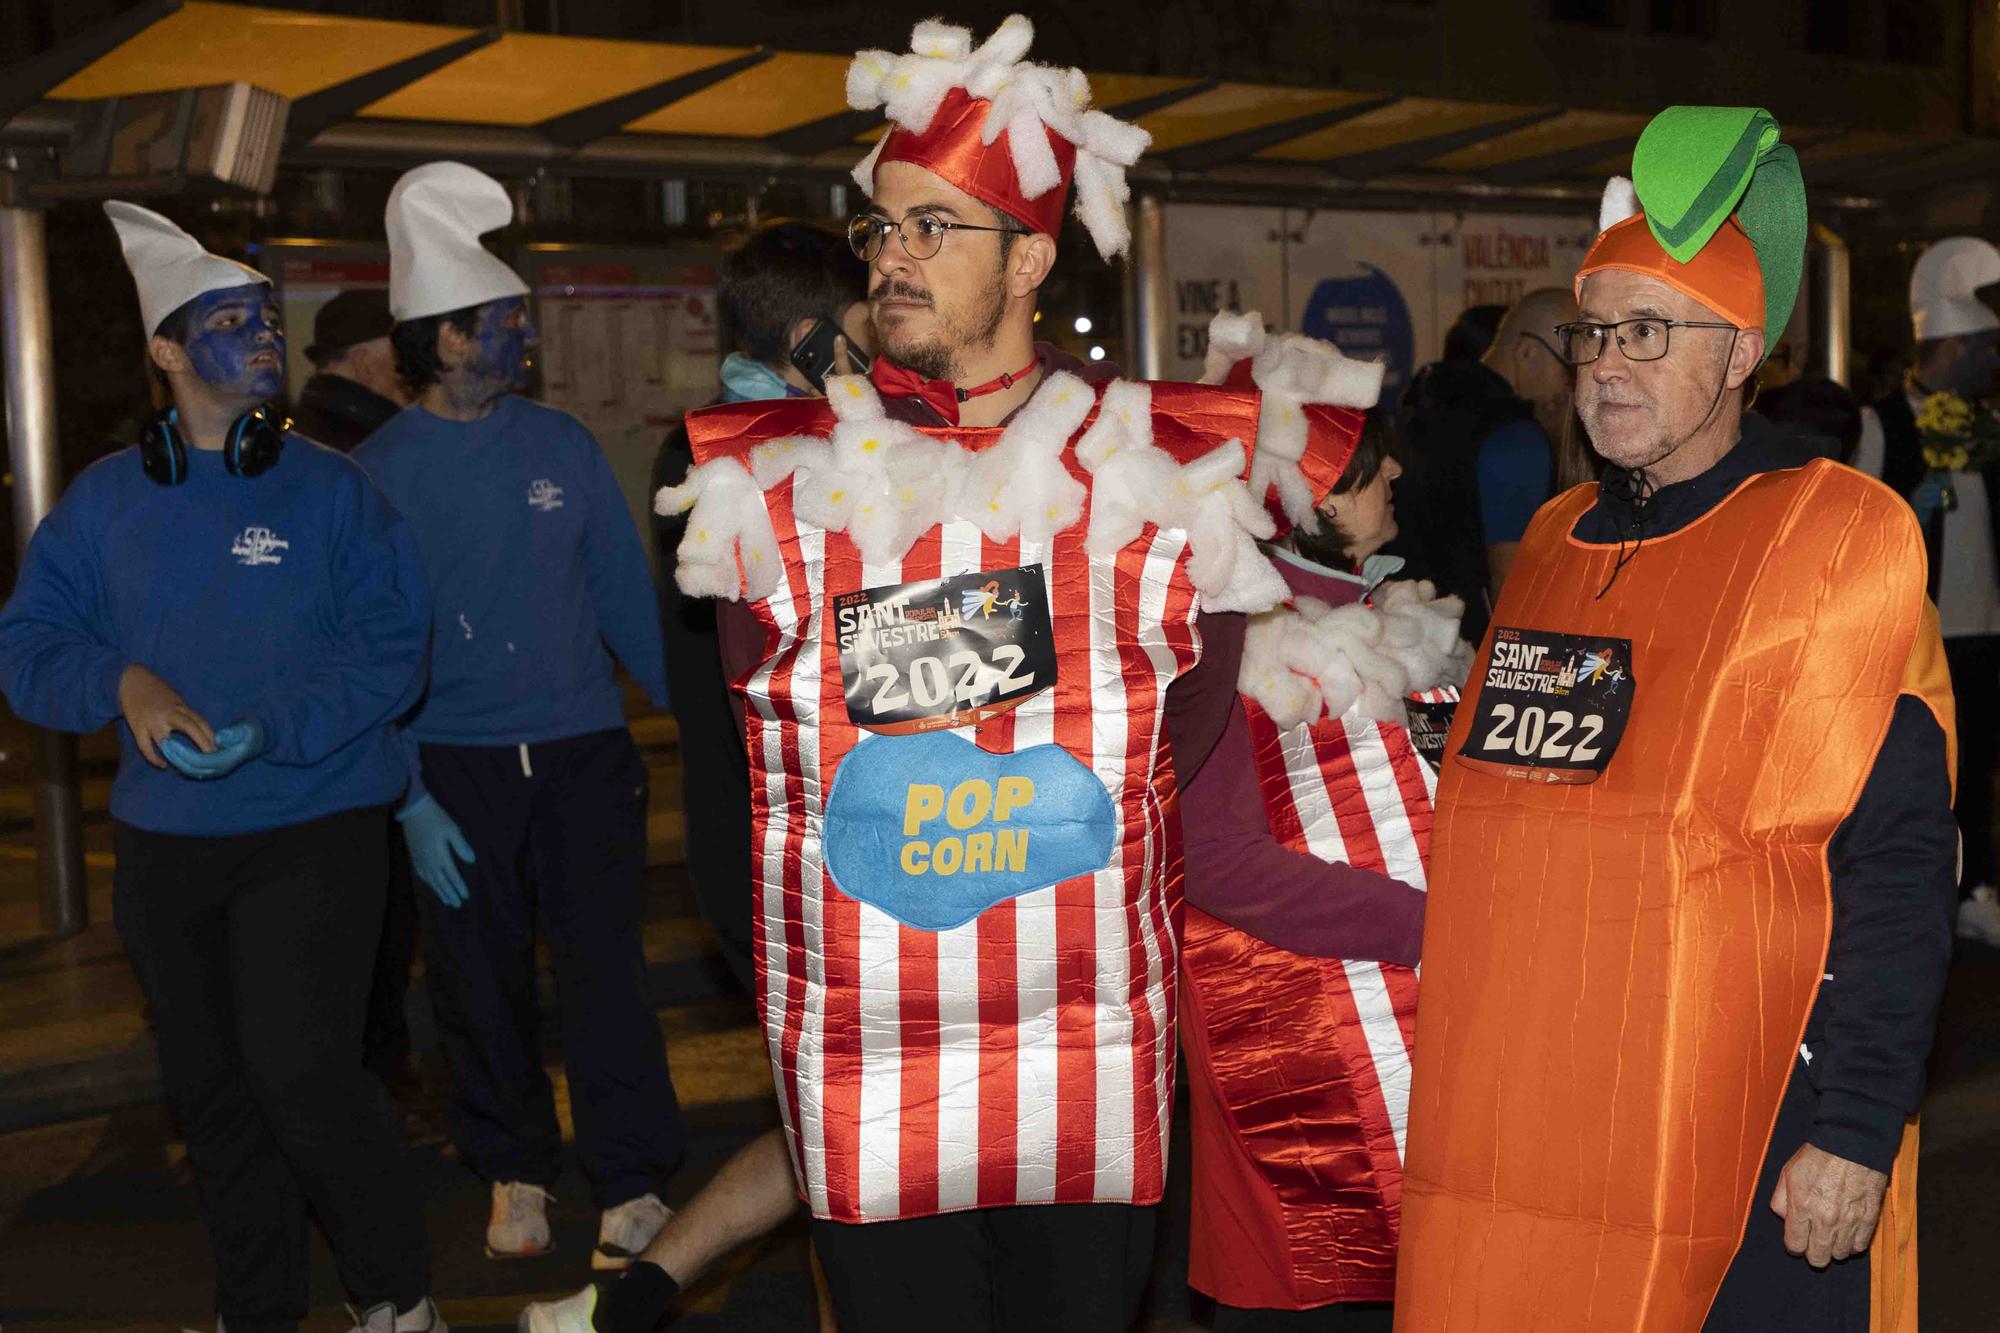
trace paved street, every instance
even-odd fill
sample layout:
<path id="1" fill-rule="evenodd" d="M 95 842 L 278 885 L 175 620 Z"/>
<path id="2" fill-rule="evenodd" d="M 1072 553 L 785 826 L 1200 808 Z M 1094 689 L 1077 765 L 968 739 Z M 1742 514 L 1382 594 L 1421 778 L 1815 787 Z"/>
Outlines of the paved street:
<path id="1" fill-rule="evenodd" d="M 79 941 L 0 944 L 0 1326 L 57 1329 L 159 1329 L 198 1325 L 208 1307 L 211 1269 L 180 1147 L 153 1095 L 156 1074 L 131 978 L 108 922 L 108 827 L 103 819 L 104 755 L 87 751 L 95 923 Z M 646 938 L 652 983 L 693 1133 L 691 1158 L 673 1186 L 678 1198 L 692 1192 L 734 1148 L 775 1121 L 749 1001 L 728 982 L 679 871 L 678 769 L 670 725 L 651 720 L 640 729 L 654 772 L 653 856 Z M 2000 1327 L 1990 1296 L 1991 1252 L 2000 1224 L 2000 952 L 1968 948 L 1955 967 L 1926 1124 L 1922 1232 L 1925 1333 L 1968 1333 Z M 509 1328 L 524 1300 L 573 1292 L 585 1279 L 595 1220 L 581 1177 L 572 1169 L 556 1187 L 554 1256 L 500 1265 L 481 1254 L 487 1195 L 446 1152 L 411 1151 L 409 1167 L 422 1180 L 442 1305 L 455 1328 Z M 802 1226 L 795 1224 L 735 1260 L 692 1295 L 675 1330 L 813 1330 Z M 23 790 L 0 786 L 0 941 L 22 941 L 34 932 L 32 843 Z M 1156 1329 L 1188 1328 L 1183 1210 L 1176 1209 L 1163 1235 L 1150 1320 Z M 311 1330 L 347 1328 L 330 1260 L 317 1248 Z M 562 1085 L 556 1050 L 550 1047 L 551 1073 Z M 1185 1184 L 1184 1152 L 1175 1173 Z"/>

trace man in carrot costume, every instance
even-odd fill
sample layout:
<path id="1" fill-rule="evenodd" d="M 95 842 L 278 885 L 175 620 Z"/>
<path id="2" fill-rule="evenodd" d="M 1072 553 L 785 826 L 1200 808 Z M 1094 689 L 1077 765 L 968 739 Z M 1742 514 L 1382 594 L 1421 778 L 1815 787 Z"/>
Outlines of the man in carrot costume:
<path id="1" fill-rule="evenodd" d="M 1915 1115 L 1950 947 L 1956 838 L 1951 817 L 1952 705 L 1918 527 L 1890 491 L 1856 472 L 1797 452 L 1745 408 L 1745 386 L 1790 316 L 1802 267 L 1807 210 L 1796 160 L 1763 110 L 1676 106 L 1653 120 L 1636 147 L 1632 184 L 1616 180 L 1577 282 L 1581 319 L 1556 331 L 1577 376 L 1575 405 L 1608 472 L 1546 505 L 1527 533 L 1451 733 L 1439 794 L 1409 1128 L 1397 1329 L 1429 1333 L 1602 1330 L 1606 1333 L 1915 1333 Z"/>

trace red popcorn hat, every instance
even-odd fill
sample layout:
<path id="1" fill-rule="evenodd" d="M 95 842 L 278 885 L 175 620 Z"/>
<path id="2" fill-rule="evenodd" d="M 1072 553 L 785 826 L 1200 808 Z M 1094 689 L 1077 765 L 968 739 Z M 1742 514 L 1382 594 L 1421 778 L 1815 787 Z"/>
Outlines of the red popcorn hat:
<path id="1" fill-rule="evenodd" d="M 1124 209 L 1130 193 L 1124 174 L 1151 142 L 1146 131 L 1090 108 L 1089 82 L 1080 70 L 1035 64 L 1024 59 L 1034 34 L 1031 22 L 1013 14 L 976 50 L 969 30 L 933 20 L 917 24 L 908 55 L 871 50 L 858 53 L 847 74 L 848 100 L 856 110 L 884 108 L 892 128 L 853 172 L 862 190 L 872 195 L 876 167 L 883 161 L 907 161 L 927 170 L 1038 232 L 1056 233 L 1071 184 L 1075 189 L 1075 211 L 1105 259 L 1124 252 L 1130 240 Z"/>

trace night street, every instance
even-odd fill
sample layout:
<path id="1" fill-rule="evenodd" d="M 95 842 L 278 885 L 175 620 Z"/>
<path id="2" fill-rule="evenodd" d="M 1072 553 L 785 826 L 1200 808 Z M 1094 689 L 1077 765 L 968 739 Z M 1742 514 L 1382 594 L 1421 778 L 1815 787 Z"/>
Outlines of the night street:
<path id="1" fill-rule="evenodd" d="M 133 983 L 108 920 L 107 834 L 101 778 L 86 785 L 87 842 L 92 854 L 93 926 L 77 941 L 17 944 L 0 950 L 0 1127 L 0 1249 L 0 1322 L 10 1327 L 107 1330 L 192 1326 L 208 1307 L 212 1266 L 170 1119 L 146 1091 L 151 1072 Z M 652 770 L 655 808 L 647 945 L 652 983 L 691 1132 L 691 1157 L 674 1182 L 672 1203 L 692 1193 L 736 1147 L 775 1122 L 776 1109 L 748 998 L 733 989 L 679 871 L 678 758 L 668 723 L 636 722 Z M 1921 1235 L 1926 1333 L 1967 1333 L 1992 1327 L 1983 1254 L 2000 1230 L 2000 995 L 2000 952 L 1967 946 L 1955 964 L 1925 1123 Z M 455 1328 L 509 1329 L 525 1300 L 569 1294 L 584 1283 L 596 1214 L 573 1167 L 555 1187 L 553 1256 L 498 1264 L 480 1253 L 488 1199 L 484 1186 L 438 1149 L 411 1152 L 409 1167 L 421 1177 L 442 1309 Z M 674 1329 L 808 1331 L 814 1327 L 802 1223 L 733 1259 L 692 1294 Z M 26 795 L 17 786 L 0 792 L 0 923 L 11 940 L 33 932 L 32 831 L 14 812 Z M 1164 1227 L 1150 1308 L 1155 1329 L 1187 1328 L 1190 1302 L 1185 1289 L 1185 1125 L 1181 1125 L 1173 1224 Z M 316 1240 L 313 1330 L 348 1328 L 330 1258 Z M 34 1126 L 37 1107 L 94 1106 L 92 1113 Z M 553 1042 L 545 1049 L 560 1093 L 563 1078 Z M 96 1052 L 64 1069 L 53 1055 Z"/>

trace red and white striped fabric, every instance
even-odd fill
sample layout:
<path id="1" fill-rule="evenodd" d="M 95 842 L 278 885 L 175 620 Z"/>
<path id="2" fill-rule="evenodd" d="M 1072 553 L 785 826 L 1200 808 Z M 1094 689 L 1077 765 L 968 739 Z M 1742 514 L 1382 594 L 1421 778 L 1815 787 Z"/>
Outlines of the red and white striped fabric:
<path id="1" fill-rule="evenodd" d="M 813 1215 L 846 1222 L 907 1218 L 976 1207 L 1053 1202 L 1154 1202 L 1162 1195 L 1174 1056 L 1174 985 L 1180 860 L 1171 775 L 1160 760 L 1165 687 L 1199 657 L 1182 535 L 1156 529 L 1107 560 L 1088 557 L 1081 523 L 1043 545 L 992 541 L 963 520 L 932 528 L 897 563 L 865 565 L 851 540 L 798 520 L 787 480 L 764 496 L 787 574 L 779 591 L 754 606 L 772 638 L 765 664 L 747 682 L 760 911 L 757 915 L 762 1017 L 794 1160 Z M 1001 903 L 960 928 L 934 933 L 911 928 L 837 890 L 822 861 L 823 812 L 835 769 L 860 737 L 845 712 L 838 658 L 824 623 L 830 593 L 1040 562 L 1046 570 L 1058 667 L 1057 685 L 976 730 L 977 743 L 997 753 L 1056 743 L 1101 778 L 1119 816 L 1112 858 L 1100 872 Z"/>
<path id="2" fill-rule="evenodd" d="M 1267 818 L 1274 835 L 1289 847 L 1328 861 L 1374 870 L 1417 887 L 1425 887 L 1436 777 L 1413 749 L 1406 728 L 1350 713 L 1281 732 L 1264 710 L 1247 697 L 1243 699 Z M 1386 1207 L 1397 1205 L 1407 1120 L 1417 983 L 1416 969 L 1369 961 L 1344 960 L 1326 970 L 1331 1001 L 1355 1019 L 1335 1028 L 1355 1048 L 1348 1053 Z M 1411 694 L 1421 702 L 1453 702 L 1458 692 L 1450 687 Z"/>

